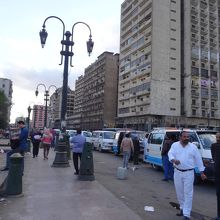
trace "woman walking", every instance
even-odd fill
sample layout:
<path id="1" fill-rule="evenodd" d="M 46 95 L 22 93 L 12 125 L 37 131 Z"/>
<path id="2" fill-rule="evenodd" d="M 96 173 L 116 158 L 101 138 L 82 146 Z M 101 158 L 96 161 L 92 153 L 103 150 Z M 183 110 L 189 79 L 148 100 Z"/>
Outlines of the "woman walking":
<path id="1" fill-rule="evenodd" d="M 48 159 L 49 152 L 50 148 L 53 138 L 52 134 L 49 129 L 45 129 L 43 133 L 43 136 L 41 142 L 42 140 L 43 148 L 44 156 L 44 160 L 47 159 Z"/>
<path id="2" fill-rule="evenodd" d="M 134 151 L 134 148 L 132 139 L 130 137 L 130 133 L 127 133 L 123 139 L 121 143 L 121 145 L 120 149 L 122 150 L 123 154 L 123 168 L 128 168 L 128 163 L 131 153 L 131 151 Z"/>

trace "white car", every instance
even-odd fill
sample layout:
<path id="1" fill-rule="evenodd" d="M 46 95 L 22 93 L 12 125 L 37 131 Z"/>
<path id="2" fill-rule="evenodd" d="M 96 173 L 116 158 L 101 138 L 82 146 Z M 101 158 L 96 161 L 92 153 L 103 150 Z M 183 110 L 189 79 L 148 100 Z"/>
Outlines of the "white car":
<path id="1" fill-rule="evenodd" d="M 92 132 L 91 142 L 94 150 L 99 150 L 99 152 L 108 151 L 112 151 L 114 139 L 115 137 L 115 133 L 117 132 L 111 131 L 107 131 L 97 130 Z"/>

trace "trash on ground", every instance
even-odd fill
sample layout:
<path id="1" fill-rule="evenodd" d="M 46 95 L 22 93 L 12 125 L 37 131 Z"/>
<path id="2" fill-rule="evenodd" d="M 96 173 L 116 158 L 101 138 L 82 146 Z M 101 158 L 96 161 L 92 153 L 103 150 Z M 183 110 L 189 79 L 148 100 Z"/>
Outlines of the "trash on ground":
<path id="1" fill-rule="evenodd" d="M 126 196 L 121 196 L 122 199 L 126 198 L 124 197 Z"/>
<path id="2" fill-rule="evenodd" d="M 0 202 L 6 201 L 5 200 L 5 198 L 0 198 Z"/>
<path id="3" fill-rule="evenodd" d="M 154 212 L 154 207 L 152 206 L 145 206 L 144 209 L 145 211 Z"/>

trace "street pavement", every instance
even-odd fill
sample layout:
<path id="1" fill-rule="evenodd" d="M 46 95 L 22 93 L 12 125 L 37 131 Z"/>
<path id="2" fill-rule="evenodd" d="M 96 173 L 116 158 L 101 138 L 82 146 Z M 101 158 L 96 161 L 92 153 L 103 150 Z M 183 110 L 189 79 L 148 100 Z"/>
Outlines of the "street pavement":
<path id="1" fill-rule="evenodd" d="M 48 160 L 43 160 L 42 149 L 40 149 L 40 155 L 34 159 L 30 153 L 25 155 L 25 169 L 23 179 L 23 192 L 21 196 L 0 198 L 0 220 L 68 220 L 72 219 L 77 220 L 137 220 L 142 219 L 130 209 L 97 181 L 79 181 L 75 175 L 73 174 L 74 172 L 72 161 L 70 161 L 70 167 L 63 168 L 51 167 L 55 157 L 55 152 L 51 149 Z M 0 161 L 1 169 L 4 165 L 5 159 L 5 154 L 0 154 Z M 1 170 L 0 175 L 1 177 L 3 175 Z"/>
<path id="2" fill-rule="evenodd" d="M 121 158 L 109 154 L 105 154 L 94 152 L 95 181 L 79 181 L 74 174 L 74 170 L 71 159 L 69 162 L 71 167 L 61 168 L 51 167 L 55 157 L 55 151 L 51 149 L 48 160 L 43 160 L 43 151 L 41 148 L 39 155 L 36 159 L 29 152 L 25 156 L 25 169 L 23 179 L 23 192 L 21 196 L 15 197 L 0 197 L 0 220 L 67 220 L 71 219 L 76 220 L 85 220 L 89 219 L 93 220 L 137 220 L 141 219 L 156 220 L 175 220 L 183 218 L 175 216 L 176 210 L 170 207 L 169 201 L 176 202 L 175 192 L 172 184 L 162 183 L 156 172 L 152 169 L 146 170 L 146 164 L 141 165 L 140 169 L 134 172 L 129 169 L 129 176 L 128 180 L 117 180 L 116 175 L 116 168 L 121 165 Z M 195 194 L 195 204 L 200 204 L 200 206 L 194 208 L 191 220 L 211 219 L 195 215 L 201 211 L 198 207 L 202 208 L 203 213 L 210 214 L 209 207 L 215 207 L 215 198 L 207 201 L 209 205 L 206 202 L 202 207 L 200 199 L 207 200 L 203 198 L 207 193 L 208 200 L 210 189 L 201 197 L 197 197 L 201 195 L 198 191 Z M 146 212 L 143 214 L 144 205 L 151 205 L 155 208 L 155 212 Z M 0 168 L 4 167 L 6 154 L 0 152 Z M 8 172 L 0 172 L 0 184 L 2 183 Z M 142 183 L 138 189 L 137 197 L 133 197 L 137 183 Z M 11 148 L 7 146 L 0 146 L 0 150 L 4 148 L 5 152 Z M 146 180 L 146 171 L 149 172 L 150 179 Z M 166 186 L 166 190 L 160 190 L 161 184 Z M 159 190 L 152 190 L 151 186 L 153 184 L 154 188 Z M 137 204 L 141 206 L 141 209 L 137 209 Z M 204 190 L 199 188 L 195 191 Z"/>

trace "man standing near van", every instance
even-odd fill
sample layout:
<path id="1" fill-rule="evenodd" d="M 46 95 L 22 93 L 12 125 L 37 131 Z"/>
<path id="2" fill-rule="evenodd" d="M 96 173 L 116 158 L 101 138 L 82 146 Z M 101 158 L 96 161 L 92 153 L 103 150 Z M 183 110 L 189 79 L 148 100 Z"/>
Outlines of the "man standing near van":
<path id="1" fill-rule="evenodd" d="M 75 175 L 79 175 L 78 158 L 81 160 L 82 153 L 84 145 L 86 141 L 86 137 L 84 137 L 81 133 L 81 129 L 77 129 L 77 134 L 74 136 L 70 138 L 70 146 L 72 147 L 73 157 L 73 162 L 75 170 L 74 176 Z"/>
<path id="2" fill-rule="evenodd" d="M 216 187 L 217 203 L 217 218 L 214 220 L 220 220 L 220 168 L 219 170 L 220 164 L 220 133 L 219 131 L 216 135 L 216 143 L 215 143 L 211 145 L 211 149 L 212 157 L 215 163 L 214 162 L 215 168 L 215 181 Z"/>
<path id="3" fill-rule="evenodd" d="M 169 160 L 168 155 L 169 149 L 170 151 L 171 146 L 175 141 L 175 135 L 170 135 L 169 137 L 168 135 L 164 141 L 161 153 L 162 157 L 163 166 L 164 174 L 164 179 L 162 179 L 162 181 L 166 181 L 173 180 L 173 165 Z"/>
<path id="4" fill-rule="evenodd" d="M 174 167 L 174 183 L 178 201 L 180 206 L 180 213 L 177 213 L 177 216 L 184 216 L 184 220 L 190 219 L 190 217 L 192 206 L 193 193 L 194 173 L 194 168 L 198 166 L 199 172 L 200 170 L 202 180 L 204 180 L 207 178 L 203 172 L 204 168 L 201 156 L 199 151 L 197 147 L 193 144 L 189 142 L 189 133 L 183 130 L 180 134 L 180 140 L 172 144 L 170 151 L 168 152 L 169 160 L 173 163 Z"/>

